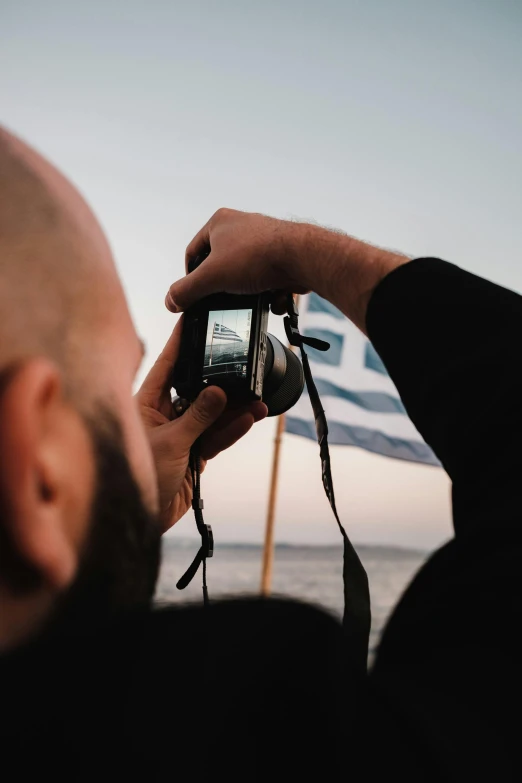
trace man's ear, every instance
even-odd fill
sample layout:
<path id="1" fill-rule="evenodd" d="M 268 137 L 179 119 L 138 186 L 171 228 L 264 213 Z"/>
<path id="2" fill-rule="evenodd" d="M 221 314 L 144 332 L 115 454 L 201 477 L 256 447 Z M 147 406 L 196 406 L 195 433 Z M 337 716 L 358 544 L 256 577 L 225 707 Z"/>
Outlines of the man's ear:
<path id="1" fill-rule="evenodd" d="M 3 387 L 0 397 L 0 492 L 3 513 L 0 521 L 16 559 L 26 565 L 48 589 L 59 591 L 67 587 L 75 576 L 82 544 L 86 536 L 94 482 L 94 457 L 88 430 L 82 418 L 65 397 L 61 372 L 53 362 L 43 358 L 32 358 L 13 369 Z"/>

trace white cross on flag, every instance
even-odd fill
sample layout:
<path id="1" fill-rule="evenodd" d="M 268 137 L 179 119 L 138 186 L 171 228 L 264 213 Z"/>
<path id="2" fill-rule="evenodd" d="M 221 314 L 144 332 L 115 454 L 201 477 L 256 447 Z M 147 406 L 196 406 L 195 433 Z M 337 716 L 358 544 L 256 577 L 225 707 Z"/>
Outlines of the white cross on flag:
<path id="1" fill-rule="evenodd" d="M 231 329 L 219 323 L 215 322 L 213 332 L 213 339 L 218 339 L 228 341 L 238 341 L 242 342 L 244 340 L 238 334 Z"/>
<path id="2" fill-rule="evenodd" d="M 433 465 L 440 464 L 407 415 L 398 393 L 380 358 L 370 342 L 341 312 L 327 301 L 313 293 L 300 299 L 300 327 L 302 334 L 329 342 L 331 347 L 326 353 L 305 346 L 313 375 L 326 414 L 331 444 L 356 446 L 375 453 L 394 458 Z M 315 422 L 309 398 L 306 392 L 286 416 L 286 431 L 316 440 Z"/>

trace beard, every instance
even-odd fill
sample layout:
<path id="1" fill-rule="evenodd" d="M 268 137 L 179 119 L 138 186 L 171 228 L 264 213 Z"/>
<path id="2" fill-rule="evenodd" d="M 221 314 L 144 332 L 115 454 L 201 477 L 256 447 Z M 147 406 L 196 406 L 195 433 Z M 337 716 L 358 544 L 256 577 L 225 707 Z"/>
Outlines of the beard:
<path id="1" fill-rule="evenodd" d="M 112 620 L 117 615 L 149 607 L 152 601 L 159 572 L 161 548 L 160 526 L 156 515 L 146 507 L 126 455 L 121 428 L 117 419 L 109 410 L 100 409 L 96 418 L 85 419 L 93 442 L 96 465 L 96 479 L 88 537 L 80 562 L 78 573 L 73 583 L 59 602 L 48 629 L 51 634 L 85 633 Z"/>

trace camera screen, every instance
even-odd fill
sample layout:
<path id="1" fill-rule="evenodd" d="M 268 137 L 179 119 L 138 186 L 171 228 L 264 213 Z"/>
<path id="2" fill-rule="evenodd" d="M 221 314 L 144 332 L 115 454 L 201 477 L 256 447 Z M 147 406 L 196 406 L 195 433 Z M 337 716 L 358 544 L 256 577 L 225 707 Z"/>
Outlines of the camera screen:
<path id="1" fill-rule="evenodd" d="M 209 311 L 204 357 L 203 378 L 208 378 L 218 376 L 226 376 L 240 379 L 246 378 L 252 317 L 252 309 L 242 309 L 238 310 Z"/>

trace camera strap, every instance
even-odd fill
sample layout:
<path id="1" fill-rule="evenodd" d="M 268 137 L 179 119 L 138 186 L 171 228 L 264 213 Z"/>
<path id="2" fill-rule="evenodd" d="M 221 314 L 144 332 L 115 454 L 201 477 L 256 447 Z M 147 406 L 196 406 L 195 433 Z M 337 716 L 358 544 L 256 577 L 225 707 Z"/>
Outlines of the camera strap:
<path id="1" fill-rule="evenodd" d="M 204 502 L 201 496 L 200 486 L 201 468 L 201 458 L 199 452 L 199 440 L 193 444 L 190 453 L 189 464 L 191 473 L 193 498 L 192 503 L 197 529 L 201 537 L 201 546 L 192 563 L 182 577 L 178 580 L 176 587 L 181 590 L 187 587 L 197 572 L 201 563 L 203 567 L 203 593 L 204 605 L 208 607 L 209 601 L 206 577 L 206 559 L 213 556 L 214 545 L 212 529 L 210 525 L 205 524 L 203 517 Z"/>
<path id="2" fill-rule="evenodd" d="M 288 315 L 284 318 L 285 331 L 290 344 L 300 349 L 305 379 L 314 415 L 321 462 L 323 486 L 343 539 L 343 570 L 344 606 L 343 627 L 347 643 L 347 649 L 355 667 L 366 671 L 367 663 L 371 617 L 369 588 L 367 574 L 340 520 L 336 506 L 334 491 L 328 440 L 328 427 L 325 413 L 311 371 L 305 345 L 321 351 L 328 350 L 330 346 L 327 342 L 300 334 L 298 324 L 298 310 L 292 295 L 289 295 L 287 305 Z"/>

